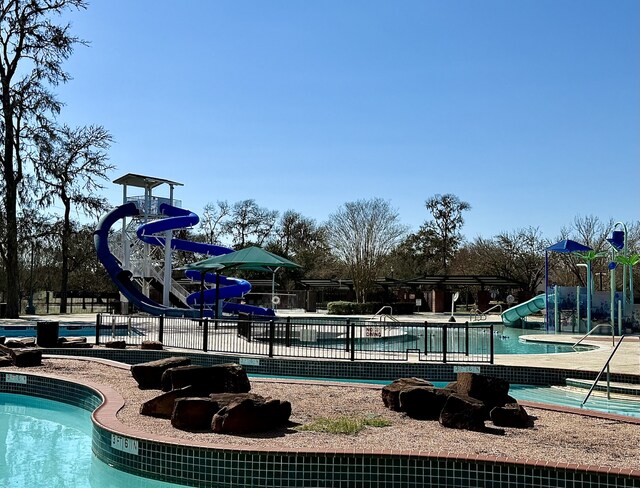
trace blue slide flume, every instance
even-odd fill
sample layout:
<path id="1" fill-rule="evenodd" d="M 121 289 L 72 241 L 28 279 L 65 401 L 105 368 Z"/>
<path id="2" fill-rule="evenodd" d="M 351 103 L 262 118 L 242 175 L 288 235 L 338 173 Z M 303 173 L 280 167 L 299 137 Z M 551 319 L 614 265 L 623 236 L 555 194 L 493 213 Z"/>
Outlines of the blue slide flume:
<path id="1" fill-rule="evenodd" d="M 200 298 L 204 295 L 204 306 L 210 306 L 216 303 L 216 297 L 222 300 L 243 296 L 251 290 L 251 284 L 245 280 L 219 275 L 219 297 L 216 296 L 217 289 L 205 289 L 204 293 L 196 292 L 187 297 L 187 304 L 196 308 L 177 308 L 164 306 L 152 300 L 143 294 L 132 280 L 131 272 L 123 269 L 117 258 L 111 253 L 108 243 L 109 231 L 119 219 L 141 215 L 135 203 L 128 203 L 118 207 L 103 217 L 94 232 L 94 242 L 99 259 L 122 294 L 142 311 L 154 315 L 193 317 L 200 317 Z M 143 224 L 137 230 L 137 236 L 145 243 L 164 247 L 165 241 L 164 232 L 190 227 L 198 223 L 199 219 L 195 213 L 163 203 L 160 207 L 160 212 L 168 217 Z M 170 242 L 173 249 L 214 256 L 234 252 L 227 247 L 172 238 Z M 273 309 L 229 302 L 223 302 L 222 312 L 233 313 L 243 312 L 263 316 L 275 316 Z M 188 271 L 186 276 L 195 281 L 201 281 L 200 272 Z M 214 274 L 207 273 L 204 280 L 209 283 L 216 283 L 216 278 Z M 213 310 L 205 307 L 204 316 L 213 316 Z"/>

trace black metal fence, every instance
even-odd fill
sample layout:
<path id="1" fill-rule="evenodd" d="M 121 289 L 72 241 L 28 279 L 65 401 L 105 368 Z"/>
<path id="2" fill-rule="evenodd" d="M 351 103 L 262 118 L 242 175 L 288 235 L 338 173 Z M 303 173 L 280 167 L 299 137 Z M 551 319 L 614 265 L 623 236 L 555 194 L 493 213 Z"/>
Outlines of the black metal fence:
<path id="1" fill-rule="evenodd" d="M 139 344 L 145 340 L 158 340 L 166 347 L 247 355 L 324 359 L 396 361 L 420 361 L 460 363 L 494 363 L 493 336 L 492 324 L 476 325 L 467 323 L 392 322 L 367 321 L 362 319 L 281 317 L 273 320 L 239 319 L 196 319 L 165 317 L 99 314 L 96 323 L 96 344 L 112 340 L 124 340 L 129 344 Z"/>

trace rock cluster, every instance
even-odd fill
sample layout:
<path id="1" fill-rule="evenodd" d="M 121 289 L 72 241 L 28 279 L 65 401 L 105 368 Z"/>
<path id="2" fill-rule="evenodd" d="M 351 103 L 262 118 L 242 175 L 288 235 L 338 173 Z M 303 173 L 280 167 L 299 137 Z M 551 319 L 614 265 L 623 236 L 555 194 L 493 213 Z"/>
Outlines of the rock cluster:
<path id="1" fill-rule="evenodd" d="M 143 403 L 140 408 L 140 413 L 144 415 L 170 419 L 172 426 L 178 429 L 190 431 L 209 431 L 228 434 L 244 434 L 268 431 L 287 425 L 291 414 L 291 406 L 289 402 L 264 397 L 250 393 L 251 385 L 244 369 L 238 364 L 225 364 L 206 367 L 191 365 L 188 357 L 173 357 L 132 366 L 131 373 L 141 389 L 161 389 L 163 393 Z"/>
<path id="2" fill-rule="evenodd" d="M 503 431 L 487 427 L 484 422 L 490 419 L 495 427 L 508 427 L 525 428 L 533 425 L 533 420 L 509 393 L 509 383 L 503 379 L 472 373 L 458 373 L 457 380 L 442 388 L 437 388 L 428 381 L 417 378 L 401 378 L 382 388 L 382 398 L 386 407 L 396 411 L 404 412 L 410 417 L 423 420 L 437 420 L 445 427 L 478 431 L 490 431 L 503 434 Z"/>
<path id="3" fill-rule="evenodd" d="M 6 340 L 3 336 L 0 339 L 0 366 L 10 366 L 25 367 L 40 366 L 42 363 L 42 350 L 35 347 L 35 338 L 15 339 Z"/>

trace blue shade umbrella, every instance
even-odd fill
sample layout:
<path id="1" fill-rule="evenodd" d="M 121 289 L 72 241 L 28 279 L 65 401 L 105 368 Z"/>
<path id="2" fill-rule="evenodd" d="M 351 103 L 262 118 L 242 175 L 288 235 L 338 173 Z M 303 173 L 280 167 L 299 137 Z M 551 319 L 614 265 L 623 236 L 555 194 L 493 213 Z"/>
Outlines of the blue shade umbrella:
<path id="1" fill-rule="evenodd" d="M 592 248 L 572 240 L 566 239 L 554 244 L 546 248 L 545 253 L 545 297 L 547 331 L 549 326 L 549 321 L 548 282 L 549 269 L 548 258 L 548 252 L 564 253 L 583 252 L 592 250 Z M 557 332 L 557 324 L 555 324 L 556 330 Z"/>

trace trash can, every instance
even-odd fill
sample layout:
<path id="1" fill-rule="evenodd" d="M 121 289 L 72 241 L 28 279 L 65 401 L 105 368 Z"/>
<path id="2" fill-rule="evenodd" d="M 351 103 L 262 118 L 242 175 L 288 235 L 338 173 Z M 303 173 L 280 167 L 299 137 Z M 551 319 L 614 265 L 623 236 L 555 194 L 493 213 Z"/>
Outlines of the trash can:
<path id="1" fill-rule="evenodd" d="M 47 348 L 52 347 L 58 347 L 59 322 L 55 321 L 38 321 L 36 324 L 36 342 L 38 346 Z"/>

